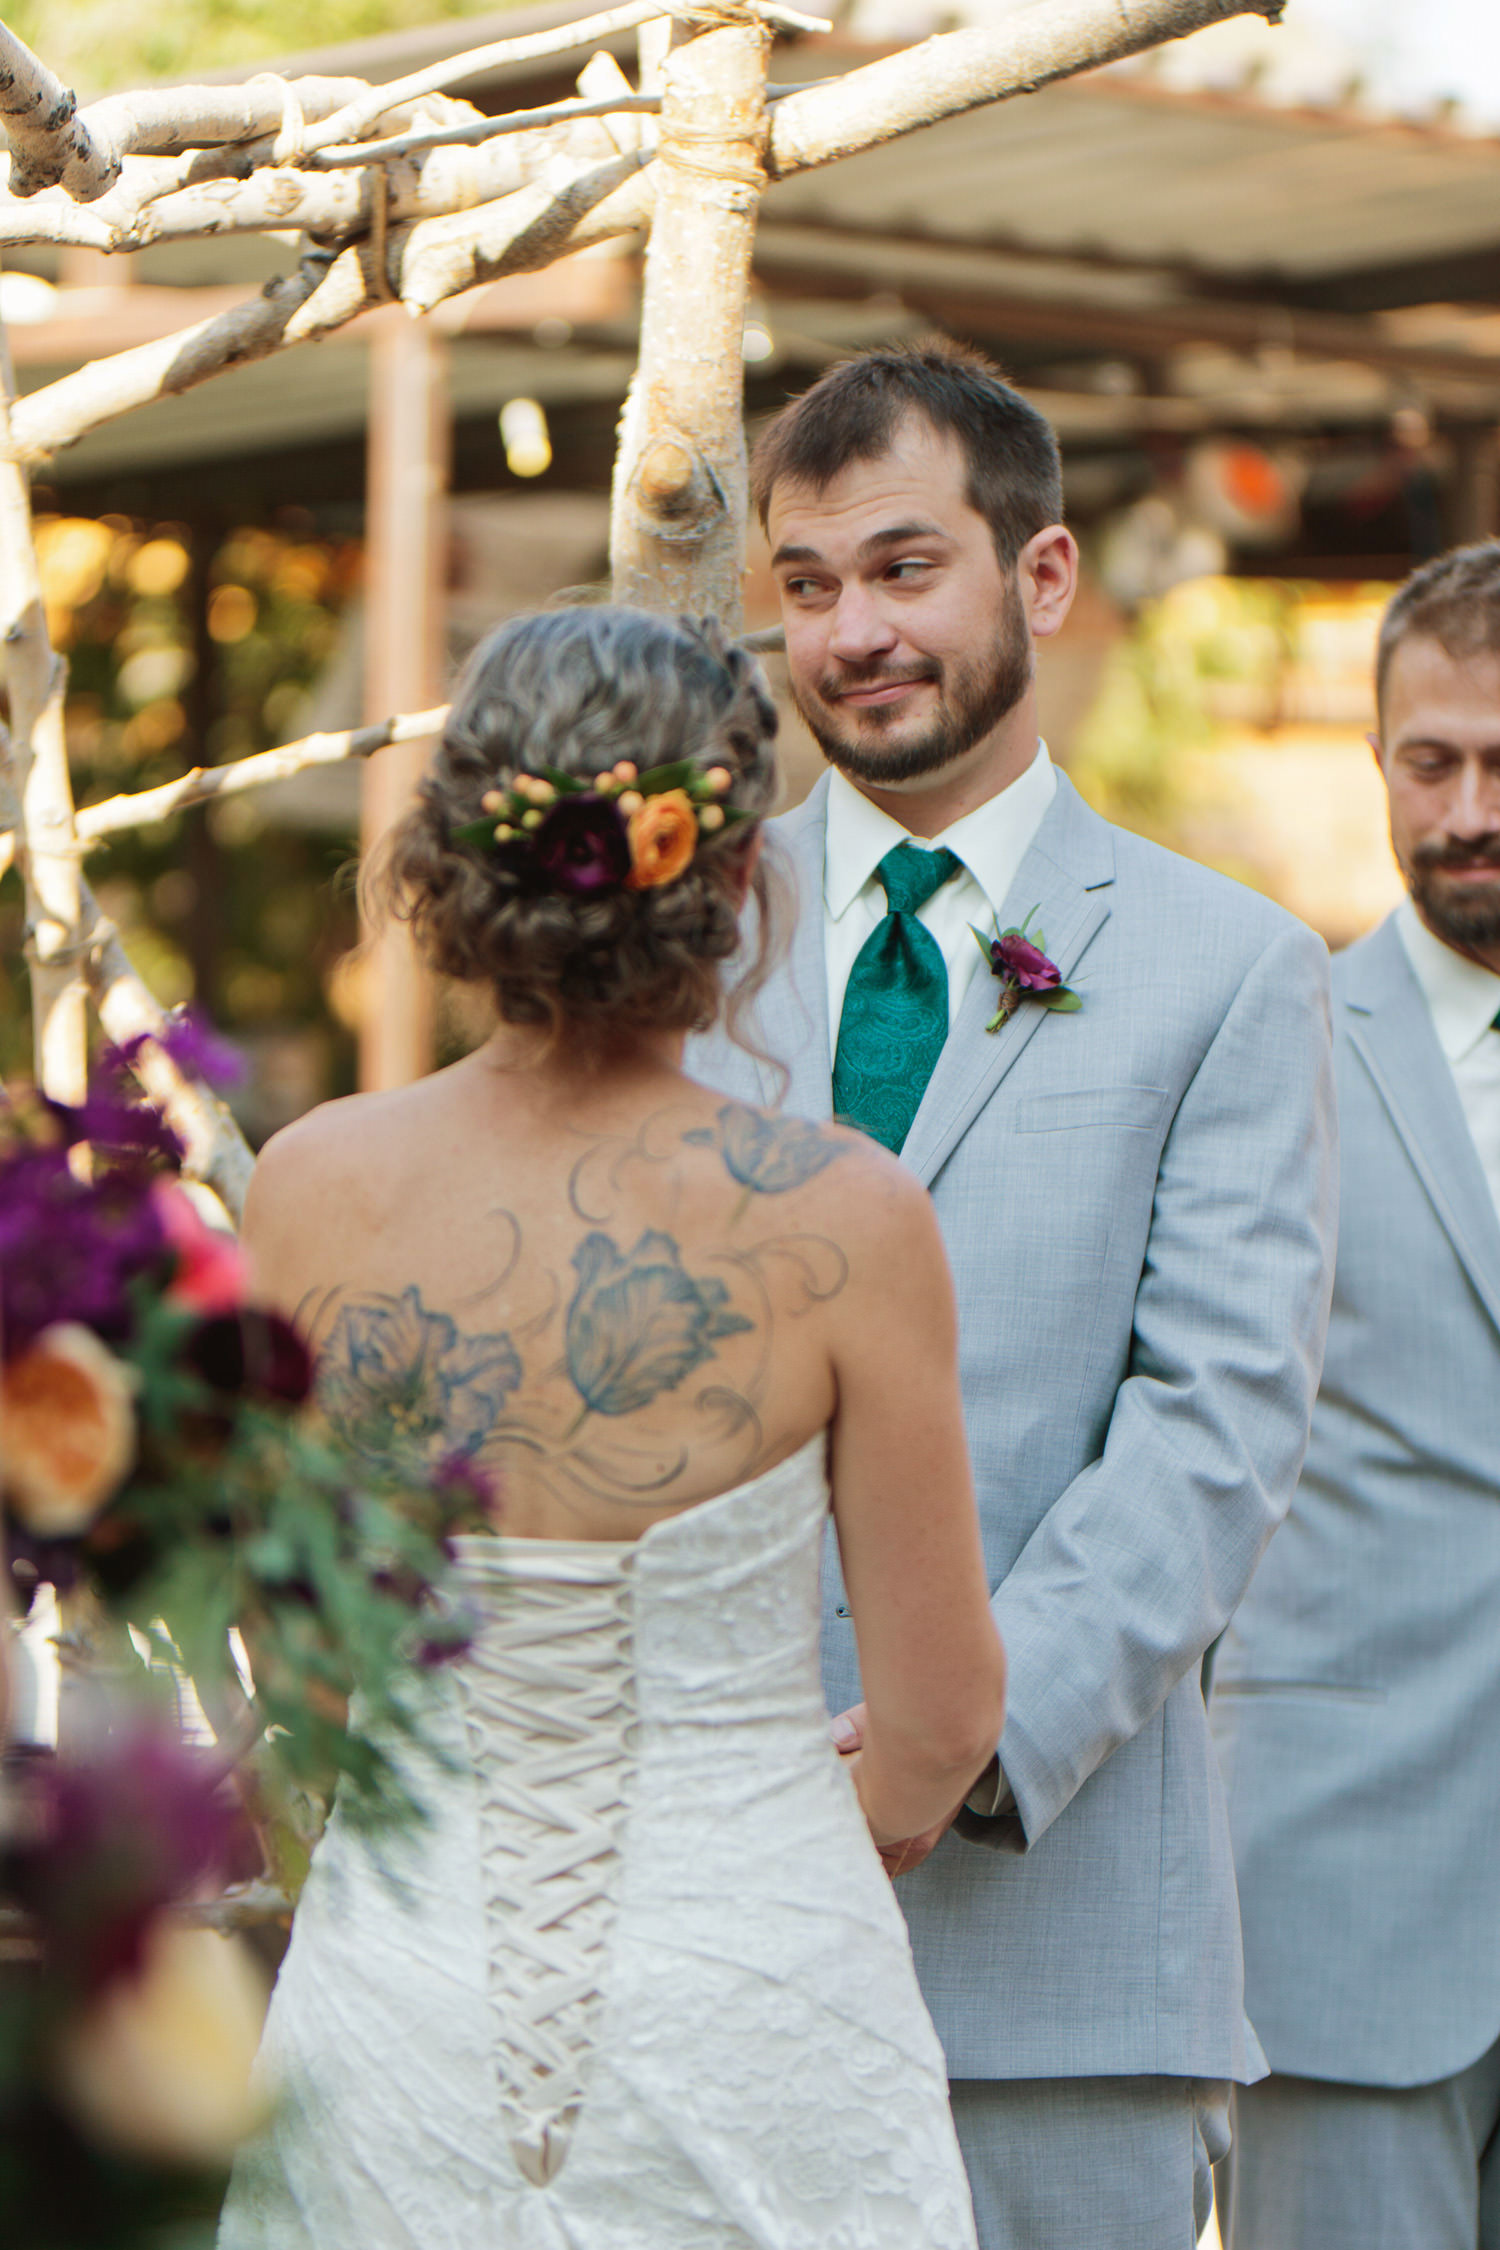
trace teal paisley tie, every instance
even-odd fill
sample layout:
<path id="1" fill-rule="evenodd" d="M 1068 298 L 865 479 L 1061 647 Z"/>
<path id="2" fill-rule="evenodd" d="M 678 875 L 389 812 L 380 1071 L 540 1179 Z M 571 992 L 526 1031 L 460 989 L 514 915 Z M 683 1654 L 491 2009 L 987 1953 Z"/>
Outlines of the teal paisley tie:
<path id="1" fill-rule="evenodd" d="M 938 943 L 917 918 L 918 909 L 962 867 L 951 850 L 929 851 L 904 841 L 884 856 L 876 872 L 887 893 L 887 913 L 857 955 L 846 987 L 833 1072 L 833 1112 L 899 1154 L 948 1033 L 949 1000 L 947 966 Z"/>

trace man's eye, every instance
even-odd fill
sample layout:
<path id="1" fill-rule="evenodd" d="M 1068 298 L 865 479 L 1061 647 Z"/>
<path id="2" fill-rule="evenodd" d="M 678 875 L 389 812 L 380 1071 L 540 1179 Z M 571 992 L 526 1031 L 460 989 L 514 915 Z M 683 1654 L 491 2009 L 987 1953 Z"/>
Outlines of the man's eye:
<path id="1" fill-rule="evenodd" d="M 790 597 L 796 600 L 805 600 L 815 598 L 822 590 L 821 583 L 814 578 L 806 577 L 789 577 L 782 581 L 783 591 Z"/>
<path id="2" fill-rule="evenodd" d="M 933 567 L 926 558 L 904 558 L 888 566 L 886 577 L 900 581 L 911 582 L 927 572 Z"/>

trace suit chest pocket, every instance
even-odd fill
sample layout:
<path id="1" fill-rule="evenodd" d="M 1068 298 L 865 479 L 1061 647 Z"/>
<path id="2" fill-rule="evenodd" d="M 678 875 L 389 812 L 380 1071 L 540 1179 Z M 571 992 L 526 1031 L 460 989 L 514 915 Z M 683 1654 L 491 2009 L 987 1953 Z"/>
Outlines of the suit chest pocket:
<path id="1" fill-rule="evenodd" d="M 1117 1084 L 1026 1096 L 1016 1103 L 1010 1126 L 1015 1133 L 1038 1133 L 1098 1128 L 1107 1128 L 1151 1132 L 1161 1124 L 1170 1098 L 1166 1090 L 1154 1087 Z"/>

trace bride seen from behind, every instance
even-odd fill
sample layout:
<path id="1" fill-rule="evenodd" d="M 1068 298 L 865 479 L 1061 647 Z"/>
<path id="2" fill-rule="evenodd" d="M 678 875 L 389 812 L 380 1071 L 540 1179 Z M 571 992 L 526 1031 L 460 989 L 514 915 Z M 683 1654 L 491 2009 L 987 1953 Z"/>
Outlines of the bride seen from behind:
<path id="1" fill-rule="evenodd" d="M 764 954 L 774 920 L 758 830 L 774 794 L 774 713 L 755 664 L 713 629 L 602 608 L 512 620 L 475 653 L 420 796 L 377 879 L 439 970 L 490 987 L 500 1024 L 478 1052 L 409 1088 L 327 1104 L 270 1143 L 253 1181 L 244 1234 L 259 1293 L 298 1321 L 314 1347 L 324 1412 L 358 1457 L 465 1461 L 494 1484 L 495 1533 L 461 1542 L 460 1572 L 484 1623 L 448 1682 L 453 1771 L 429 1777 L 432 1823 L 403 1853 L 400 1901 L 333 1820 L 303 1900 L 267 2032 L 266 2066 L 293 2097 L 235 2174 L 222 2244 L 684 2250 L 970 2249 L 974 2235 L 938 2051 L 875 1849 L 945 1818 L 990 1757 L 1003 1714 L 1003 1658 L 991 1619 L 960 1411 L 952 1287 L 926 1194 L 890 1156 L 858 1135 L 731 1103 L 682 1074 L 684 1038 L 717 1018 L 751 890 Z M 861 1757 L 838 1761 L 818 1687 L 818 1563 L 829 1490 L 869 1707 Z"/>

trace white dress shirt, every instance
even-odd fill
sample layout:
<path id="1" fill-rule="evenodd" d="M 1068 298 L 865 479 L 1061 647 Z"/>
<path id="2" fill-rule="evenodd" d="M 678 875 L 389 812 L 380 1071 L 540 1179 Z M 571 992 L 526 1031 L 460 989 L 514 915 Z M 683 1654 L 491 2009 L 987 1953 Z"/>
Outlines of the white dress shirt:
<path id="1" fill-rule="evenodd" d="M 1500 975 L 1448 947 L 1425 926 L 1410 900 L 1397 909 L 1398 930 L 1411 966 L 1426 999 L 1440 1046 L 1449 1064 L 1498 1217 L 1500 1213 L 1500 1032 L 1492 1028 L 1500 1011 Z"/>
<path id="2" fill-rule="evenodd" d="M 825 932 L 830 1062 L 835 1059 L 845 991 L 856 956 L 887 913 L 887 897 L 875 871 L 887 852 L 903 841 L 932 851 L 947 848 L 962 862 L 961 870 L 926 901 L 916 916 L 938 943 L 947 965 L 950 1027 L 981 959 L 970 926 L 992 933 L 1014 879 L 1056 791 L 1056 773 L 1045 744 L 1040 742 L 1034 760 L 1014 782 L 932 840 L 917 839 L 872 803 L 839 772 L 832 773 L 827 814 L 824 874 Z M 1011 1810 L 1015 1799 L 996 1760 L 966 1801 L 975 1812 L 990 1817 Z"/>
<path id="3" fill-rule="evenodd" d="M 1040 743 L 1031 765 L 1007 787 L 933 839 L 914 838 L 835 770 L 828 798 L 824 874 L 825 934 L 830 1060 L 835 1058 L 845 990 L 855 959 L 888 910 L 886 893 L 875 872 L 880 861 L 899 842 L 934 851 L 947 848 L 962 862 L 961 870 L 919 909 L 917 917 L 936 940 L 947 964 L 950 1026 L 981 959 L 970 925 L 990 935 L 1021 863 L 1056 792 L 1056 773 L 1045 745 Z"/>

